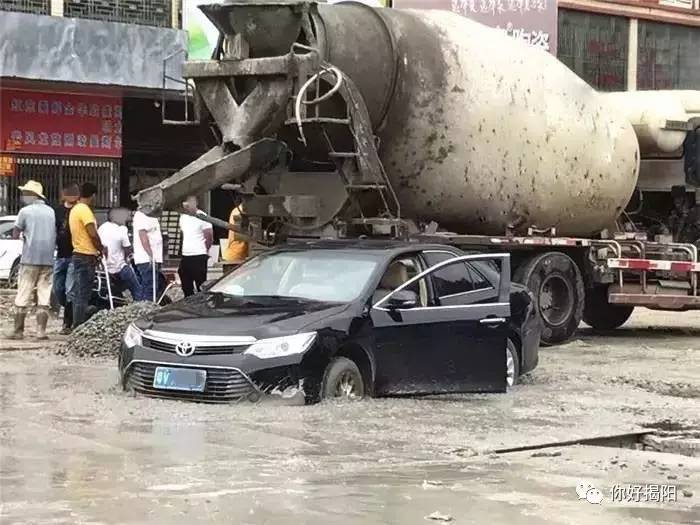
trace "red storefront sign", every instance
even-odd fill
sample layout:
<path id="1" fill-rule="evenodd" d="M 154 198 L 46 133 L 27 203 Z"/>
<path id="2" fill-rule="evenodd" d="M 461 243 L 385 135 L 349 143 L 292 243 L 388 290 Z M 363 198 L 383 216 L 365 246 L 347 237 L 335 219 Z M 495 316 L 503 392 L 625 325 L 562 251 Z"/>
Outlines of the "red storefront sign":
<path id="1" fill-rule="evenodd" d="M 122 97 L 100 96 L 17 90 L 0 90 L 0 150 L 8 152 L 109 157 L 122 157 Z"/>

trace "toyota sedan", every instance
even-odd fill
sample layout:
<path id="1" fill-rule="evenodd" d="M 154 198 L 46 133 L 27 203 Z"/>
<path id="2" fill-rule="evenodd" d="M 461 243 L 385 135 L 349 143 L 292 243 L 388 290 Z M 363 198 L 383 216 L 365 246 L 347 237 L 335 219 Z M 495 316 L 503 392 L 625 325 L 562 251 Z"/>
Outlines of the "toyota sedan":
<path id="1" fill-rule="evenodd" d="M 130 325 L 124 336 L 118 364 L 124 388 L 152 396 L 215 402 L 229 402 L 244 399 L 257 400 L 263 393 L 300 391 L 307 403 L 324 398 L 454 393 L 461 392 L 503 392 L 537 364 L 541 328 L 528 290 L 510 281 L 508 254 L 466 255 L 452 247 L 395 242 L 359 241 L 320 241 L 287 246 L 261 254 L 196 295 L 162 309 L 153 316 Z"/>

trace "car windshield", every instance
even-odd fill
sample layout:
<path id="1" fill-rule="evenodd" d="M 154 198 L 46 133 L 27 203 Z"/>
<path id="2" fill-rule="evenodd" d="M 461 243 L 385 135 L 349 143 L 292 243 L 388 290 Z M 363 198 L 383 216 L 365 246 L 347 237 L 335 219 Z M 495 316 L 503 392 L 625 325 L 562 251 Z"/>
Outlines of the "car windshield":
<path id="1" fill-rule="evenodd" d="M 343 303 L 356 299 L 364 289 L 378 264 L 378 260 L 369 255 L 358 254 L 333 250 L 312 250 L 308 251 L 291 251 L 266 254 L 256 257 L 216 283 L 209 292 L 242 297 L 269 297 Z"/>

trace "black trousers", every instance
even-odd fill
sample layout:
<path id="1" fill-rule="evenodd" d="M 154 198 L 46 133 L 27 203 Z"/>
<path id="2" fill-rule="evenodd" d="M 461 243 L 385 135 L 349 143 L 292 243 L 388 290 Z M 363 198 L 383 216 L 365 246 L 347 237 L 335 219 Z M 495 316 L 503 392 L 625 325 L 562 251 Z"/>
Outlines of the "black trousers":
<path id="1" fill-rule="evenodd" d="M 207 280 L 207 267 L 208 255 L 197 255 L 193 256 L 183 256 L 181 259 L 178 272 L 182 286 L 183 292 L 186 297 L 194 294 L 195 292 L 200 290 L 202 285 Z"/>

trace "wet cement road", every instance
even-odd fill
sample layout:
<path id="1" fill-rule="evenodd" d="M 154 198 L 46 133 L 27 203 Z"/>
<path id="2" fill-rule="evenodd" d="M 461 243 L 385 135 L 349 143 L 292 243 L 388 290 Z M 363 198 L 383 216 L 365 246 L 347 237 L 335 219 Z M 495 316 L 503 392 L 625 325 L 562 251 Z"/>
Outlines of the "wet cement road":
<path id="1" fill-rule="evenodd" d="M 509 394 L 378 400 L 299 407 L 282 406 L 270 400 L 257 405 L 207 406 L 132 397 L 118 390 L 115 363 L 104 361 L 71 361 L 51 355 L 50 351 L 0 350 L 0 523 L 52 524 L 238 523 L 378 524 L 440 523 L 425 516 L 450 516 L 454 523 L 700 523 L 700 458 L 596 446 L 560 446 L 542 450 L 495 454 L 493 450 L 629 432 L 651 426 L 700 430 L 700 318 L 696 315 L 673 315 L 646 312 L 636 315 L 629 328 L 596 338 L 584 329 L 572 344 L 542 351 L 540 368 Z M 611 502 L 611 490 L 614 484 L 669 484 L 675 486 L 677 502 Z M 577 498 L 575 487 L 582 480 L 600 489 L 605 498 L 599 506 Z"/>

